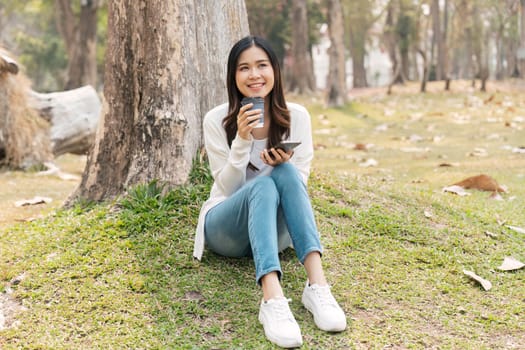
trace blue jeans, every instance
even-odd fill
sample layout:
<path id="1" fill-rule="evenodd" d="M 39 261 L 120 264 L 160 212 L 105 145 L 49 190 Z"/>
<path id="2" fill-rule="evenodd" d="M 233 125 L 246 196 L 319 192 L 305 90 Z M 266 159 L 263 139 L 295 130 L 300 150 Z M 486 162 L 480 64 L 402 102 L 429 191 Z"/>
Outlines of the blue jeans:
<path id="1" fill-rule="evenodd" d="M 291 163 L 283 163 L 273 169 L 269 176 L 259 176 L 249 182 L 223 202 L 214 207 L 207 213 L 205 223 L 205 237 L 208 248 L 218 254 L 230 257 L 238 257 L 253 256 L 256 273 L 256 280 L 260 285 L 260 278 L 271 272 L 276 271 L 280 278 L 282 274 L 278 253 L 290 245 L 290 237 L 300 263 L 303 263 L 307 255 L 315 250 L 322 254 L 322 247 L 306 187 L 302 181 L 296 168 Z"/>

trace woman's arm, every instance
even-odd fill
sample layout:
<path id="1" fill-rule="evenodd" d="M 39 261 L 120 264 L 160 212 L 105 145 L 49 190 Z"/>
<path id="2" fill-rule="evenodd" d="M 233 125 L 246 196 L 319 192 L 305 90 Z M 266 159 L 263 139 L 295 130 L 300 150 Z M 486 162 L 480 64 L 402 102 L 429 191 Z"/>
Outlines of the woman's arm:
<path id="1" fill-rule="evenodd" d="M 228 196 L 232 194 L 245 183 L 246 170 L 249 160 L 252 141 L 243 139 L 238 136 L 232 141 L 231 150 L 228 145 L 227 140 L 226 133 L 222 124 L 223 113 L 214 109 L 205 116 L 203 125 L 204 139 L 206 149 L 212 174 L 216 185 L 223 195 Z"/>

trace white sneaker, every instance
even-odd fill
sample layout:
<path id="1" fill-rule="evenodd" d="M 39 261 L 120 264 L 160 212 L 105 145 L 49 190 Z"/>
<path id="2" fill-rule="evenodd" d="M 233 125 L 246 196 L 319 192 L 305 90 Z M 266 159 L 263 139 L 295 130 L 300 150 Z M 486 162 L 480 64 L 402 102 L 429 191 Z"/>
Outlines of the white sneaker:
<path id="1" fill-rule="evenodd" d="M 259 320 L 263 327 L 267 338 L 272 342 L 283 348 L 287 348 L 300 347 L 302 344 L 302 337 L 300 329 L 290 309 L 288 303 L 292 300 L 283 297 L 279 298 L 273 298 L 267 301 L 262 300 L 259 315 Z"/>
<path id="2" fill-rule="evenodd" d="M 313 315 L 315 324 L 322 330 L 330 332 L 339 332 L 345 330 L 347 323 L 345 314 L 331 293 L 329 286 L 320 286 L 316 284 L 308 285 L 308 281 L 307 281 L 302 297 L 302 303 Z"/>

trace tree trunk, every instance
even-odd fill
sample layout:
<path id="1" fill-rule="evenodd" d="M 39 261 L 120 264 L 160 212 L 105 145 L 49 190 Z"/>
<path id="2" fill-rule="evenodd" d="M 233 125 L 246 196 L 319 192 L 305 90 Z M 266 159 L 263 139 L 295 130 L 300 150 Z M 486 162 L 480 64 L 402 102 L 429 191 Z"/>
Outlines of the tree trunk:
<path id="1" fill-rule="evenodd" d="M 439 81 L 444 79 L 445 57 L 445 43 L 444 36 L 441 25 L 441 17 L 439 4 L 440 0 L 433 0 L 431 9 L 432 15 L 433 28 L 432 51 L 432 57 L 434 57 L 435 48 L 437 52 L 436 64 L 435 69 L 435 79 Z"/>
<path id="2" fill-rule="evenodd" d="M 389 86 L 389 92 L 391 92 L 391 86 L 394 84 L 403 84 L 405 80 L 402 73 L 401 61 L 400 56 L 398 50 L 398 42 L 396 34 L 394 19 L 396 12 L 394 1 L 390 1 L 388 4 L 384 31 L 383 35 L 383 39 L 387 48 L 390 59 L 392 64 L 392 68 L 393 78 Z"/>
<path id="3" fill-rule="evenodd" d="M 325 100 L 325 105 L 331 107 L 335 106 L 339 107 L 345 104 L 346 100 L 346 80 L 345 57 L 343 14 L 340 0 L 328 0 L 328 22 L 331 45 L 329 49 L 329 71 L 327 79 L 327 92 Z"/>
<path id="4" fill-rule="evenodd" d="M 525 0 L 520 0 L 520 47 L 518 51 L 520 54 L 518 57 L 518 64 L 520 73 L 520 77 L 521 79 L 525 79 Z"/>
<path id="5" fill-rule="evenodd" d="M 429 63 L 427 57 L 427 55 L 424 50 L 420 49 L 418 49 L 418 54 L 419 52 L 421 56 L 423 61 L 423 70 L 421 82 L 420 87 L 420 92 L 424 93 L 425 91 L 426 93 L 426 87 L 429 75 Z"/>
<path id="6" fill-rule="evenodd" d="M 366 76 L 366 70 L 364 65 L 365 61 L 366 47 L 366 38 L 365 33 L 356 33 L 356 28 L 350 24 L 349 32 L 350 50 L 352 58 L 353 88 L 360 88 L 368 86 Z"/>
<path id="7" fill-rule="evenodd" d="M 443 27 L 441 41 L 441 55 L 438 54 L 438 59 L 442 68 L 442 77 L 445 81 L 445 91 L 448 91 L 450 88 L 450 79 L 449 56 L 449 43 L 448 45 L 449 40 L 447 39 L 449 28 L 448 29 L 449 23 L 449 1 L 445 0 L 444 4 L 443 21 Z"/>
<path id="8" fill-rule="evenodd" d="M 108 38 L 106 58 L 105 101 L 94 147 L 90 153 L 80 186 L 68 202 L 80 197 L 96 201 L 112 198 L 123 192 L 127 187 L 157 179 L 170 185 L 180 185 L 187 180 L 194 158 L 202 144 L 202 117 L 211 106 L 227 99 L 224 85 L 227 54 L 235 41 L 249 33 L 245 6 L 243 0 L 192 1 L 152 0 L 138 4 L 131 1 L 115 0 L 108 2 Z"/>
<path id="9" fill-rule="evenodd" d="M 81 1 L 81 7 L 78 22 L 71 8 L 71 0 L 56 0 L 55 5 L 57 9 L 57 26 L 64 40 L 68 57 L 67 81 L 65 88 L 68 90 L 87 85 L 91 85 L 96 88 L 97 69 L 96 60 L 96 40 L 97 18 L 97 12 L 99 5 L 99 0 L 93 0 Z"/>
<path id="10" fill-rule="evenodd" d="M 291 47 L 291 62 L 288 68 L 292 71 L 287 75 L 288 79 L 286 83 L 287 90 L 298 94 L 309 93 L 315 90 L 315 85 L 312 60 L 309 45 L 307 6 L 306 0 L 292 0 L 291 17 L 291 30 L 292 34 Z"/>

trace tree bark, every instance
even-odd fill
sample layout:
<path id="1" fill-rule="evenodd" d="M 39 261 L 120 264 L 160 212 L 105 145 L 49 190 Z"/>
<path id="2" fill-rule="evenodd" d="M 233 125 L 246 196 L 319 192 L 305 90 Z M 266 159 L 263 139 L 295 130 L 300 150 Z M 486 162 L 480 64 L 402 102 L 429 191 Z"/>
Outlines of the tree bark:
<path id="1" fill-rule="evenodd" d="M 286 83 L 287 90 L 298 94 L 309 93 L 315 90 L 315 84 L 313 70 L 313 65 L 309 46 L 308 29 L 307 5 L 306 0 L 292 0 L 291 19 L 292 38 L 291 45 L 291 64 L 288 68 L 292 71 L 286 75 L 289 79 Z"/>
<path id="2" fill-rule="evenodd" d="M 69 203 L 80 197 L 96 201 L 112 198 L 122 193 L 128 187 L 157 179 L 171 186 L 180 185 L 187 180 L 194 158 L 202 144 L 202 116 L 213 105 L 226 100 L 226 92 L 224 84 L 227 54 L 233 43 L 249 33 L 245 6 L 242 0 L 193 1 L 153 0 L 137 3 L 127 0 L 109 1 L 108 40 L 106 57 L 105 100 L 94 147 L 90 153 L 80 186 L 70 199 Z"/>
<path id="3" fill-rule="evenodd" d="M 347 100 L 345 58 L 344 33 L 344 25 L 342 8 L 340 0 L 328 0 L 328 22 L 331 45 L 329 49 L 329 71 L 327 79 L 327 91 L 325 99 L 325 105 L 331 107 L 344 105 Z"/>

